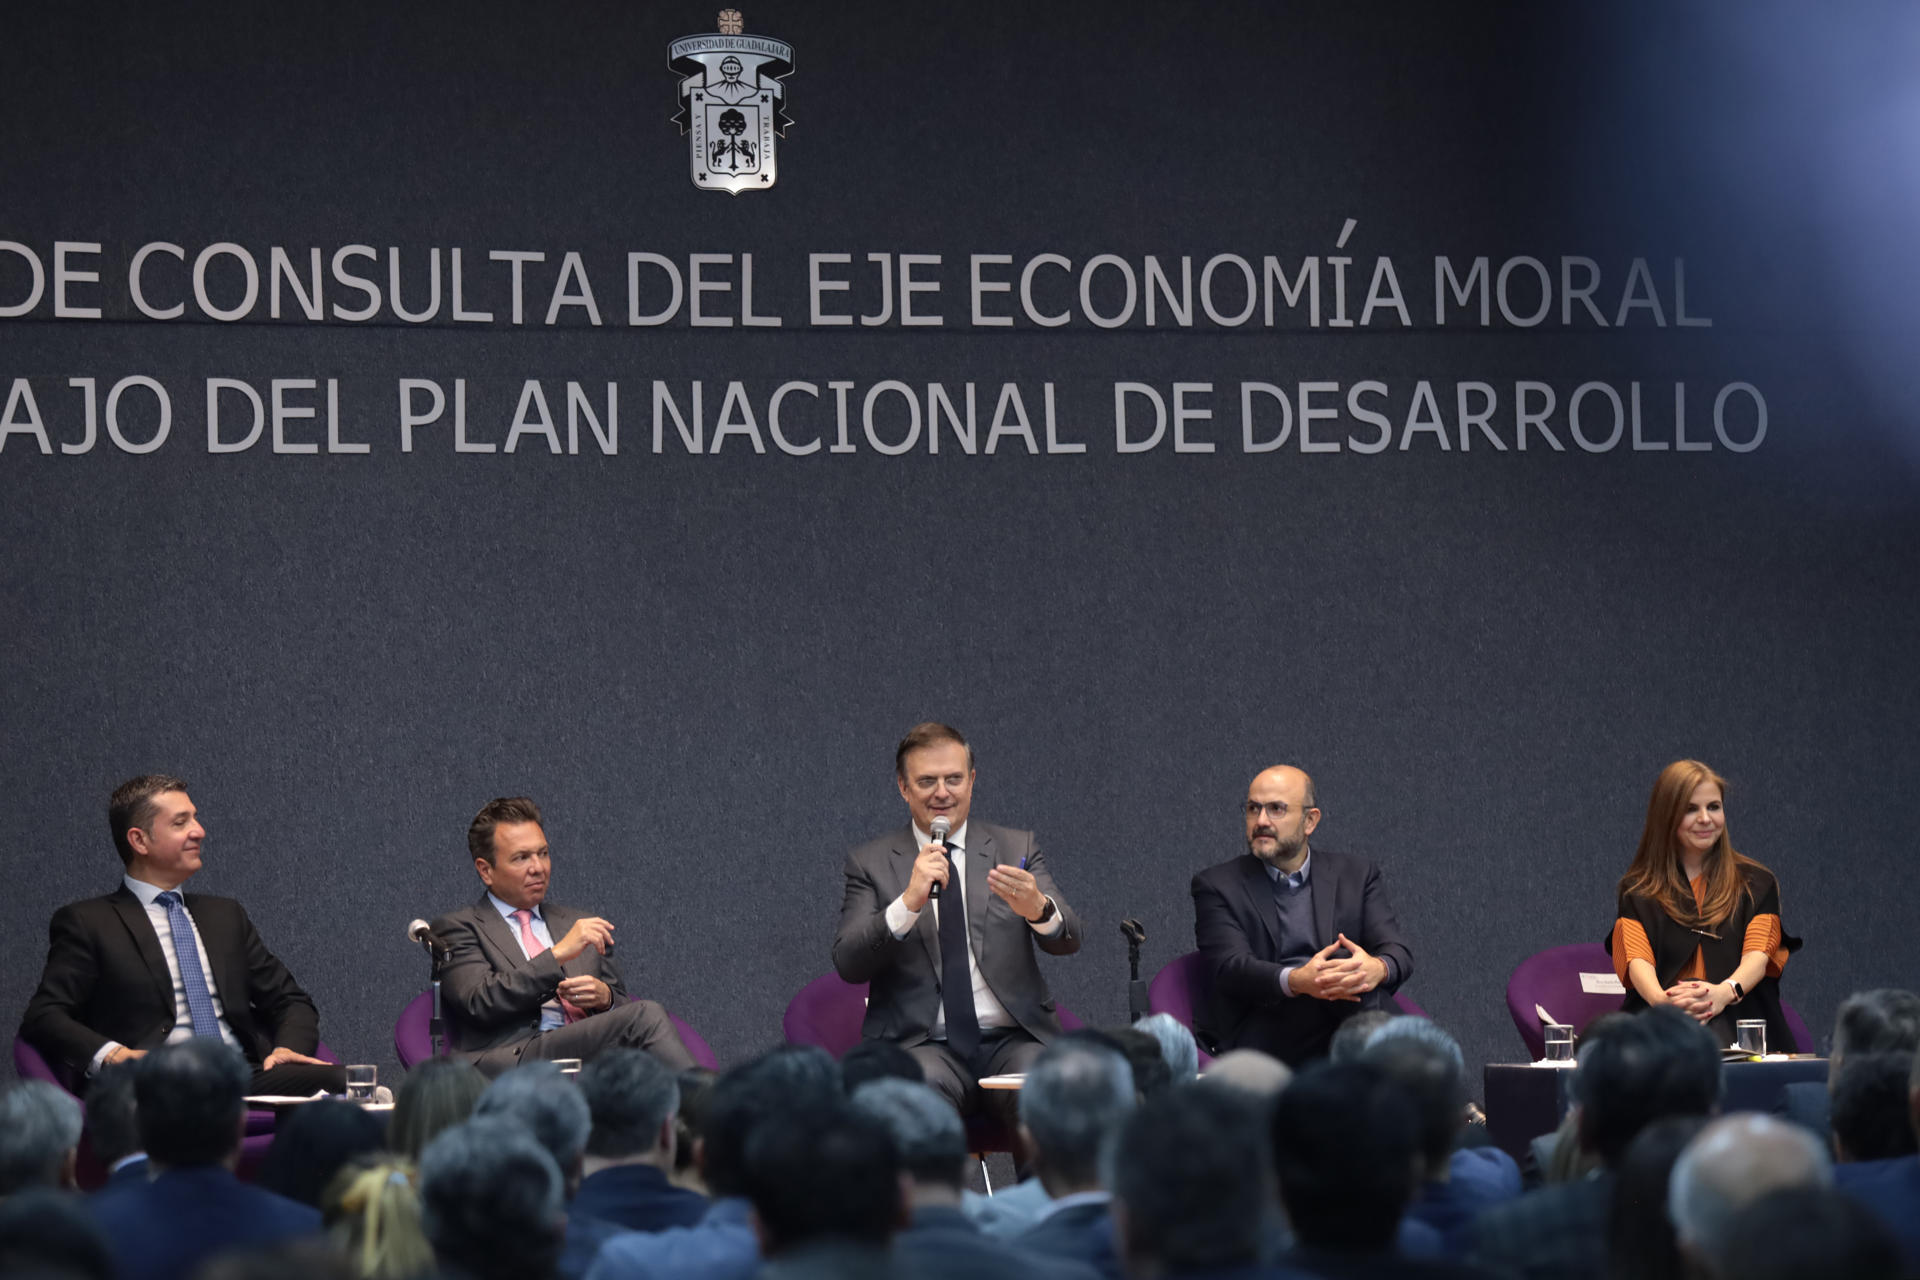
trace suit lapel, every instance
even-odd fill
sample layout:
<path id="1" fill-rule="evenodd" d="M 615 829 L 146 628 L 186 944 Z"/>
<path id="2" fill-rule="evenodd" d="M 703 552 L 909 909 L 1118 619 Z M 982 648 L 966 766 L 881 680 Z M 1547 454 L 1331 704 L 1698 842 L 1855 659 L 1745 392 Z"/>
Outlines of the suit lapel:
<path id="1" fill-rule="evenodd" d="M 986 962 L 986 916 L 991 892 L 987 884 L 987 875 L 996 858 L 995 842 L 984 827 L 969 829 L 970 846 L 965 850 L 964 892 L 970 939 L 975 959 L 984 970 Z"/>
<path id="2" fill-rule="evenodd" d="M 199 909 L 202 895 L 183 895 L 183 902 L 192 919 L 201 942 L 208 976 L 220 1000 L 230 1027 L 237 1028 L 236 1016 L 244 1016 L 249 1008 L 248 987 L 244 965 L 231 964 L 233 948 L 226 946 L 227 939 L 209 925 L 208 914 Z"/>
<path id="3" fill-rule="evenodd" d="M 552 941 L 557 943 L 572 927 L 579 917 L 578 913 L 560 907 L 550 908 L 542 904 L 542 915 Z M 562 970 L 570 976 L 586 975 L 591 973 L 589 954 L 597 956 L 598 952 L 589 947 L 572 961 L 562 965 Z"/>
<path id="4" fill-rule="evenodd" d="M 108 899 L 127 930 L 143 965 L 154 981 L 156 995 L 162 1005 L 177 1017 L 172 979 L 154 927 L 139 899 L 123 885 Z"/>
<path id="5" fill-rule="evenodd" d="M 918 858 L 919 848 L 913 828 L 910 824 L 897 833 L 894 839 L 892 865 L 895 877 L 887 902 L 903 893 L 910 879 L 913 863 Z M 931 969 L 936 974 L 940 972 L 940 961 L 938 935 L 934 910 L 922 910 L 918 916 L 913 931 L 926 951 Z"/>
<path id="6" fill-rule="evenodd" d="M 1324 853 L 1309 856 L 1313 864 L 1309 871 L 1308 887 L 1312 899 L 1314 927 L 1314 947 L 1316 951 L 1336 941 L 1339 934 L 1335 924 L 1338 891 L 1337 864 Z"/>
<path id="7" fill-rule="evenodd" d="M 518 969 L 529 963 L 517 937 L 506 921 L 495 907 L 489 895 L 483 894 L 477 905 L 480 933 L 493 947 L 511 968 Z"/>
<path id="8" fill-rule="evenodd" d="M 1241 862 L 1242 875 L 1240 883 L 1249 913 L 1260 922 L 1266 941 L 1266 948 L 1263 958 L 1277 961 L 1283 959 L 1278 931 L 1278 909 L 1274 900 L 1273 883 L 1266 870 L 1264 862 L 1248 854 Z"/>

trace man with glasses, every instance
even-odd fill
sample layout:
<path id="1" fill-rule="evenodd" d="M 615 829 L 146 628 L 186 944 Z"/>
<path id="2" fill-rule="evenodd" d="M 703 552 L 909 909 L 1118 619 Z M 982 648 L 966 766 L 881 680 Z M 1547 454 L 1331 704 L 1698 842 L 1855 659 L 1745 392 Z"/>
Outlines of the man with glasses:
<path id="1" fill-rule="evenodd" d="M 1276 766 L 1260 772 L 1250 784 L 1244 808 L 1248 854 L 1198 873 L 1192 880 L 1196 937 L 1212 979 L 1211 999 L 1198 1017 L 1201 1041 L 1215 1053 L 1240 1047 L 1262 1050 L 1294 1066 L 1325 1054 L 1333 1033 L 1347 1017 L 1368 1008 L 1394 1009 L 1389 996 L 1411 973 L 1412 963 L 1376 865 L 1363 858 L 1309 846 L 1321 818 L 1310 776 L 1294 766 Z"/>

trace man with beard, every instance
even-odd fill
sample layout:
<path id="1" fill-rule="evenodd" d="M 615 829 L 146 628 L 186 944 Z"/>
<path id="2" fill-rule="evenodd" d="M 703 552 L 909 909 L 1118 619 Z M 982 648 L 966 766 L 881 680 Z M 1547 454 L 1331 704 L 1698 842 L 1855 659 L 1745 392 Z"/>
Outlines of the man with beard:
<path id="1" fill-rule="evenodd" d="M 1212 991 L 1198 1018 L 1201 1041 L 1215 1053 L 1240 1047 L 1262 1050 L 1294 1066 L 1325 1054 L 1333 1033 L 1345 1019 L 1367 1008 L 1392 1010 L 1391 993 L 1411 974 L 1412 960 L 1386 896 L 1380 870 L 1366 859 L 1308 845 L 1321 817 L 1310 776 L 1293 766 L 1276 766 L 1259 773 L 1250 785 L 1244 809 L 1248 853 L 1193 876 L 1196 939 L 1212 978 Z"/>

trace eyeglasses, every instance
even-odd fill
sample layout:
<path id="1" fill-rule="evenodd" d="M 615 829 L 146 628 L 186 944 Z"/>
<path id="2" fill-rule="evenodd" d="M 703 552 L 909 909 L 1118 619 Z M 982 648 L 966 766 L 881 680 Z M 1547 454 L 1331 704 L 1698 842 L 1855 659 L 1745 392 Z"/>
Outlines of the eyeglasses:
<path id="1" fill-rule="evenodd" d="M 1249 819 L 1258 818 L 1263 812 L 1277 820 L 1285 820 L 1294 809 L 1288 801 L 1262 802 L 1248 800 L 1245 805 L 1244 812 Z M 1309 806 L 1301 812 L 1314 812 L 1314 806 Z"/>

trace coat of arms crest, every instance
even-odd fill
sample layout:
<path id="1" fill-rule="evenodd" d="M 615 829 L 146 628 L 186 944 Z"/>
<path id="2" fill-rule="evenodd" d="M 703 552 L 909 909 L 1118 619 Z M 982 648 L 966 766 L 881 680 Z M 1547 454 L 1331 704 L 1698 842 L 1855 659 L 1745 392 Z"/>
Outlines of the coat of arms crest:
<path id="1" fill-rule="evenodd" d="M 791 47 L 782 41 L 744 34 L 741 11 L 726 8 L 719 14 L 719 34 L 683 37 L 669 45 L 670 68 L 682 77 L 679 87 L 680 108 L 673 119 L 689 137 L 691 176 L 696 187 L 736 194 L 745 190 L 770 188 L 776 180 L 776 143 L 791 122 L 784 114 L 784 77 L 793 71 Z"/>

